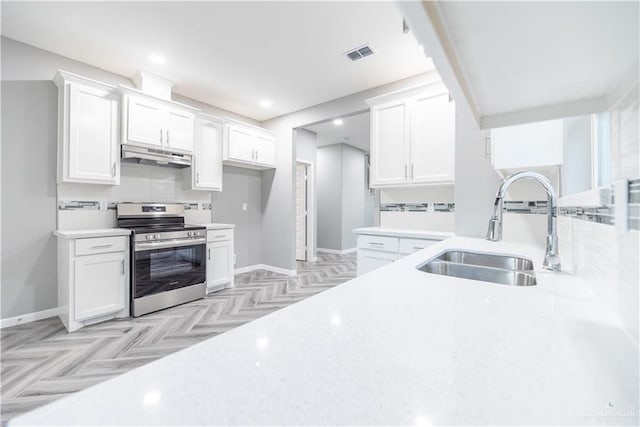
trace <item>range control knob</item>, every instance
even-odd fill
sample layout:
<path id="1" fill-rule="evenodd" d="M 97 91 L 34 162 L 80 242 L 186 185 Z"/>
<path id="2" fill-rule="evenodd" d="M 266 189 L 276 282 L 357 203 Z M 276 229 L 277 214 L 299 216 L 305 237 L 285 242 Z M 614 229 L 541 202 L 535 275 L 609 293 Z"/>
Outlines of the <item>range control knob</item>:
<path id="1" fill-rule="evenodd" d="M 153 236 L 149 234 L 148 233 L 145 237 L 146 240 L 150 240 L 153 239 Z"/>
<path id="2" fill-rule="evenodd" d="M 154 237 L 156 239 L 160 239 L 160 234 L 155 234 Z"/>

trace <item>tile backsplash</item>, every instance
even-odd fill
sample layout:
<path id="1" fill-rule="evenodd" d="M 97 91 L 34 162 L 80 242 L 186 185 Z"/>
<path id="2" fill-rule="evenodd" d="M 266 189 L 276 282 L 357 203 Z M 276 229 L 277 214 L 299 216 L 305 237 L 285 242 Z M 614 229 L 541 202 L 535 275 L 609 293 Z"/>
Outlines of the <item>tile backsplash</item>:
<path id="1" fill-rule="evenodd" d="M 192 190 L 188 185 L 191 181 L 190 168 L 179 169 L 128 163 L 122 162 L 121 167 L 120 185 L 114 186 L 87 184 L 61 183 L 57 185 L 58 213 L 57 228 L 63 230 L 90 228 L 107 228 L 115 226 L 116 221 L 115 212 L 116 204 L 123 202 L 142 202 L 183 203 L 185 207 L 185 221 L 195 223 L 203 223 L 210 222 L 212 213 L 211 192 Z"/>

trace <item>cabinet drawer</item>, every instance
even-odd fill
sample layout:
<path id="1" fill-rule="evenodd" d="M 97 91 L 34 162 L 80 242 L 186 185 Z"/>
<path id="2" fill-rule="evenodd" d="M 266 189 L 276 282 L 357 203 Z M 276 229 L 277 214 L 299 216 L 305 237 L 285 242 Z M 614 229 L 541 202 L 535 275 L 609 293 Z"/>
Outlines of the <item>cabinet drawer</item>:
<path id="1" fill-rule="evenodd" d="M 398 252 L 398 238 L 392 237 L 381 236 L 365 235 L 358 235 L 358 248 L 361 249 L 362 248 L 376 250 L 391 252 Z"/>
<path id="2" fill-rule="evenodd" d="M 425 248 L 438 242 L 437 240 L 415 239 L 401 238 L 399 242 L 399 253 L 404 254 L 410 254 L 418 251 Z"/>
<path id="3" fill-rule="evenodd" d="M 127 250 L 127 237 L 123 236 L 116 236 L 112 237 L 105 237 L 91 238 L 77 239 L 75 245 L 75 255 L 77 256 L 115 252 L 122 252 Z"/>
<path id="4" fill-rule="evenodd" d="M 207 233 L 207 242 L 220 241 L 225 241 L 233 239 L 233 229 L 220 229 L 218 230 L 209 230 Z"/>

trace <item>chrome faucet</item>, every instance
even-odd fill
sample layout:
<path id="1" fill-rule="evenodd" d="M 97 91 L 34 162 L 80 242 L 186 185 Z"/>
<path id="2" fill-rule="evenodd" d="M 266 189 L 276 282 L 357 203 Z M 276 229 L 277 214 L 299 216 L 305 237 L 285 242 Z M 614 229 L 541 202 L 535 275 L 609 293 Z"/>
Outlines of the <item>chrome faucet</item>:
<path id="1" fill-rule="evenodd" d="M 547 270 L 556 271 L 560 271 L 561 267 L 558 249 L 557 224 L 557 197 L 554 189 L 550 181 L 541 174 L 533 172 L 519 172 L 505 178 L 498 191 L 494 205 L 494 212 L 489 222 L 489 226 L 486 238 L 491 241 L 499 241 L 502 237 L 503 207 L 503 200 L 507 190 L 513 183 L 521 179 L 532 179 L 541 184 L 547 194 L 547 226 L 546 251 L 543 263 L 543 268 Z"/>

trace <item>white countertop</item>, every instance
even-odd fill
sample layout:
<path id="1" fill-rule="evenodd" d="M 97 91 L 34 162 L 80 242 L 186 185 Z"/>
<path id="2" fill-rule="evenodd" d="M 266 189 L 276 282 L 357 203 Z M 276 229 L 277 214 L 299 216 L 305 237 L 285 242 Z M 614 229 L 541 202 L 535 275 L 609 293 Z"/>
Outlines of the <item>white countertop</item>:
<path id="1" fill-rule="evenodd" d="M 167 424 L 199 425 L 204 424 L 406 424 L 638 424 L 638 350 L 612 317 L 573 275 L 537 271 L 538 286 L 513 287 L 423 273 L 414 268 L 448 248 L 512 253 L 532 259 L 538 271 L 544 253 L 537 249 L 508 243 L 453 237 L 308 299 L 105 382 L 13 419 L 10 425 Z"/>
<path id="2" fill-rule="evenodd" d="M 235 224 L 212 223 L 211 223 L 208 223 L 204 224 L 194 224 L 204 226 L 209 230 L 222 229 L 231 229 L 235 228 Z"/>
<path id="3" fill-rule="evenodd" d="M 127 229 L 115 228 L 108 228 L 106 229 L 98 229 L 76 230 L 56 230 L 53 232 L 55 236 L 68 239 L 86 238 L 97 237 L 122 236 L 127 236 L 131 234 L 131 230 Z"/>
<path id="4" fill-rule="evenodd" d="M 455 235 L 455 232 L 432 231 L 418 230 L 410 230 L 376 227 L 366 227 L 353 229 L 354 234 L 361 234 L 383 236 L 423 239 L 438 240 L 443 240 Z"/>

